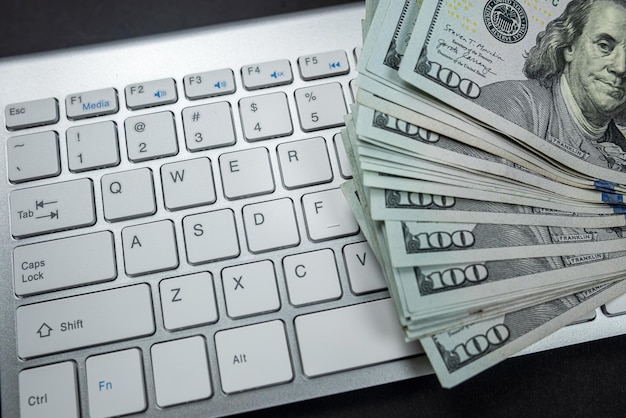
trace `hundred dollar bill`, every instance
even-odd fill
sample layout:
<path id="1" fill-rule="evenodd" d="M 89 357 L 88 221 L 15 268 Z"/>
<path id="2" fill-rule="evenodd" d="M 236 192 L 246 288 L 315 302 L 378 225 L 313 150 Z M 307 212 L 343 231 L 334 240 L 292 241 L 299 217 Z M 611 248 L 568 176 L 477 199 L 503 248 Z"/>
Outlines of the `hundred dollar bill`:
<path id="1" fill-rule="evenodd" d="M 477 224 L 461 223 L 433 223 L 402 221 L 385 221 L 386 238 L 393 267 L 404 267 L 464 263 L 478 261 L 490 261 L 510 259 L 612 252 L 626 250 L 626 239 L 624 239 L 625 228 L 572 228 L 529 225 L 509 225 L 481 223 Z"/>
<path id="2" fill-rule="evenodd" d="M 594 204 L 585 205 L 576 203 L 575 201 L 567 202 L 560 200 L 539 200 L 535 197 L 528 197 L 512 194 L 506 189 L 470 189 L 467 185 L 461 186 L 453 184 L 447 184 L 435 181 L 429 181 L 403 177 L 404 172 L 397 175 L 382 175 L 378 172 L 363 171 L 362 176 L 364 185 L 371 188 L 383 188 L 435 195 L 442 195 L 470 199 L 496 202 L 517 205 L 541 207 L 546 209 L 558 211 L 574 211 L 578 213 L 598 214 L 625 213 L 619 208 L 606 205 Z"/>
<path id="3" fill-rule="evenodd" d="M 417 123 L 453 138 L 461 139 L 467 143 L 508 159 L 525 167 L 555 180 L 571 184 L 579 183 L 580 187 L 595 188 L 599 185 L 591 181 L 576 178 L 541 162 L 517 145 L 492 132 L 488 132 L 468 120 L 461 112 L 436 102 L 420 93 L 399 77 L 398 70 L 403 59 L 422 1 L 408 0 L 397 2 L 382 0 L 372 24 L 373 28 L 365 41 L 361 58 L 359 62 L 359 72 L 357 101 L 375 108 L 388 111 L 388 107 L 411 109 L 411 116 L 418 119 Z M 386 101 L 373 95 L 384 97 Z"/>
<path id="4" fill-rule="evenodd" d="M 622 199 L 612 201 L 613 194 L 606 194 L 602 197 L 607 199 L 604 203 L 581 201 L 554 193 L 493 176 L 483 175 L 474 171 L 459 170 L 444 164 L 435 163 L 425 160 L 408 158 L 404 156 L 365 146 L 361 146 L 360 151 L 361 155 L 359 163 L 363 173 L 379 173 L 390 177 L 388 183 L 385 187 L 394 188 L 396 183 L 395 178 L 402 178 L 406 180 L 424 181 L 465 188 L 469 191 L 499 193 L 504 196 L 493 200 L 500 201 L 507 195 L 511 203 L 520 204 L 529 204 L 522 202 L 535 201 L 534 206 L 551 208 L 555 205 L 584 213 L 608 212 L 619 214 L 626 212 Z M 475 200 L 484 200 L 481 194 L 477 192 Z"/>
<path id="5" fill-rule="evenodd" d="M 586 189 L 592 189 L 609 192 L 616 192 L 625 193 L 626 189 L 614 183 L 584 178 L 578 173 L 547 159 L 545 155 L 538 155 L 535 151 L 522 146 L 499 134 L 484 128 L 476 129 L 470 126 L 460 127 L 451 125 L 452 119 L 436 120 L 421 110 L 417 110 L 415 104 L 406 103 L 396 95 L 391 98 L 382 98 L 368 91 L 371 87 L 368 77 L 359 76 L 359 88 L 357 92 L 357 101 L 367 107 L 379 110 L 384 113 L 409 122 L 415 125 L 424 127 L 429 130 L 506 159 L 526 169 L 556 181 Z M 402 101 L 401 105 L 390 100 Z"/>
<path id="6" fill-rule="evenodd" d="M 569 211 L 557 211 L 542 208 L 460 198 L 422 193 L 416 193 L 398 190 L 369 188 L 369 204 L 371 218 L 377 220 L 402 220 L 426 222 L 461 222 L 480 223 L 488 219 L 490 223 L 555 226 L 590 228 L 621 227 L 626 226 L 626 217 L 622 215 L 601 215 L 582 214 Z"/>
<path id="7" fill-rule="evenodd" d="M 626 4 L 615 2 L 580 0 L 535 3 L 512 0 L 491 0 L 469 3 L 457 9 L 450 1 L 436 0 L 422 6 L 399 72 L 402 78 L 424 92 L 513 137 L 535 150 L 589 178 L 622 185 L 626 182 L 626 143 L 624 123 L 626 96 L 623 45 L 626 40 Z"/>
<path id="8" fill-rule="evenodd" d="M 360 140 L 396 150 L 406 150 L 403 154 L 417 158 L 447 164 L 454 168 L 470 170 L 487 177 L 496 176 L 566 197 L 589 202 L 623 201 L 623 195 L 583 189 L 551 180 L 543 176 L 525 169 L 508 160 L 428 130 L 424 128 L 374 109 L 360 105 L 356 122 L 356 127 Z"/>
<path id="9" fill-rule="evenodd" d="M 505 305 L 523 298 L 528 306 L 536 304 L 533 298 L 538 295 L 551 294 L 561 296 L 570 294 L 576 288 L 586 288 L 608 280 L 613 280 L 626 272 L 624 264 L 626 251 L 613 253 L 586 254 L 573 256 L 546 257 L 454 264 L 449 264 L 442 266 L 423 266 L 408 268 L 394 269 L 393 279 L 400 290 L 403 306 L 407 316 L 418 318 L 422 321 L 441 314 L 449 315 L 454 312 L 463 313 L 487 309 L 496 305 Z"/>
<path id="10" fill-rule="evenodd" d="M 620 281 L 615 283 L 593 288 L 564 297 L 506 314 L 494 319 L 474 323 L 457 329 L 423 338 L 420 341 L 442 385 L 449 388 L 456 385 L 510 357 L 553 333 L 620 295 L 626 292 L 626 281 Z"/>

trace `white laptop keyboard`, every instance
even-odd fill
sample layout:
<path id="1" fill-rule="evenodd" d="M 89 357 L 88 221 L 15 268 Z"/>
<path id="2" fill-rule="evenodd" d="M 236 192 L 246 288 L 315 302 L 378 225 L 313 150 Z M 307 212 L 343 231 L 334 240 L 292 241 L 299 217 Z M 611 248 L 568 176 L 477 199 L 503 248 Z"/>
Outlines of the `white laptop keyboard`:
<path id="1" fill-rule="evenodd" d="M 0 232 L 5 237 L 0 248 L 0 355 L 2 416 L 105 416 L 129 414 L 222 416 L 352 390 L 432 372 L 417 343 L 405 344 L 379 268 L 338 188 L 351 174 L 338 133 L 354 93 L 363 10 L 360 4 L 328 10 L 24 58 L 0 61 L 0 106 L 4 115 L 0 135 L 6 151 L 0 161 L 4 177 L 0 185 Z M 621 332 L 605 317 L 583 324 L 585 333 L 565 331 L 534 349 L 547 348 Z"/>

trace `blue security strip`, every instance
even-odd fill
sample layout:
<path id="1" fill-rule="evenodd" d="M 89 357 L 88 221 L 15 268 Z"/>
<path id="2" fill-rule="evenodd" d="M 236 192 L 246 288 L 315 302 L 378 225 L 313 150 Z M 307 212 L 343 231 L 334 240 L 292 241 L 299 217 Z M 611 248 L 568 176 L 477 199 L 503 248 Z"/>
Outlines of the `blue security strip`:
<path id="1" fill-rule="evenodd" d="M 618 183 L 611 182 L 604 180 L 595 180 L 594 183 L 595 189 L 599 191 L 603 191 L 612 192 L 614 191 L 616 186 L 620 186 L 619 185 Z"/>
<path id="2" fill-rule="evenodd" d="M 616 214 L 626 214 L 626 206 L 612 206 L 615 215 Z"/>
<path id="3" fill-rule="evenodd" d="M 623 195 L 619 194 L 609 193 L 602 193 L 602 200 L 604 203 L 615 204 L 622 204 L 624 203 L 623 199 Z"/>

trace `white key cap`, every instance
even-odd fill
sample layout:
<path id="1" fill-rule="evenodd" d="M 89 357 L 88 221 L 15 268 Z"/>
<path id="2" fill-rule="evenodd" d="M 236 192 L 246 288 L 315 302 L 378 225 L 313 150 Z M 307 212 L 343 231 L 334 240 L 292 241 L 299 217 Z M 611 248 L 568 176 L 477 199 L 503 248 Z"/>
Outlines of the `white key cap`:
<path id="1" fill-rule="evenodd" d="M 24 359 L 78 348 L 154 334 L 155 329 L 150 288 L 146 283 L 137 285 L 28 305 L 17 307 L 16 320 L 18 355 Z"/>
<path id="2" fill-rule="evenodd" d="M 153 345 L 151 349 L 153 371 L 157 405 L 164 407 L 209 398 L 213 394 L 209 373 L 206 344 L 202 337 L 197 336 Z"/>
<path id="3" fill-rule="evenodd" d="M 389 361 L 423 353 L 422 349 L 418 342 L 405 343 L 404 334 L 398 320 L 396 312 L 390 299 L 383 299 L 375 301 L 299 316 L 295 320 L 295 328 L 304 372 L 307 376 L 312 377 Z"/>
<path id="4" fill-rule="evenodd" d="M 177 102 L 177 95 L 176 84 L 173 78 L 162 79 L 128 85 L 125 89 L 127 107 L 134 110 L 155 106 L 173 103 Z"/>
<path id="5" fill-rule="evenodd" d="M 387 285 L 381 268 L 371 248 L 367 242 L 358 243 L 346 245 L 343 250 L 350 285 L 352 292 L 358 295 L 379 290 L 387 289 Z"/>
<path id="6" fill-rule="evenodd" d="M 254 141 L 291 135 L 293 130 L 289 108 L 285 93 L 279 92 L 274 93 L 244 98 L 239 101 L 239 107 L 244 135 L 247 140 Z"/>
<path id="7" fill-rule="evenodd" d="M 169 112 L 161 112 L 159 113 L 149 114 L 140 116 L 132 117 L 125 120 L 125 127 L 128 156 L 129 160 L 137 162 L 174 155 L 178 153 L 178 145 L 173 113 Z"/>
<path id="8" fill-rule="evenodd" d="M 269 154 L 267 148 L 254 148 L 240 151 L 222 154 L 219 158 L 220 168 L 225 198 L 234 199 L 270 193 L 274 191 L 275 187 L 271 164 L 269 158 Z"/>
<path id="9" fill-rule="evenodd" d="M 314 138 L 284 143 L 280 144 L 277 148 L 278 155 L 284 186 L 289 189 L 323 183 L 332 181 L 333 176 L 325 140 L 321 137 Z"/>
<path id="10" fill-rule="evenodd" d="M 76 365 L 72 362 L 64 362 L 30 369 L 20 372 L 19 377 L 20 412 L 20 418 L 71 417 L 79 418 L 78 391 L 76 373 Z"/>
<path id="11" fill-rule="evenodd" d="M 249 250 L 254 253 L 269 251 L 275 249 L 297 246 L 300 242 L 300 237 L 292 201 L 287 198 L 265 202 L 244 206 L 243 211 L 243 218 Z"/>
<path id="12" fill-rule="evenodd" d="M 17 247 L 14 249 L 13 264 L 16 295 L 23 296 L 58 289 L 105 281 L 114 280 L 117 275 L 113 236 L 108 230 L 96 233 L 78 236 Z"/>
<path id="13" fill-rule="evenodd" d="M 235 318 L 279 310 L 280 305 L 273 263 L 266 260 L 258 262 L 231 267 L 223 269 L 222 274 L 222 281 L 226 302 L 227 312 L 230 317 Z"/>
<path id="14" fill-rule="evenodd" d="M 251 90 L 273 86 L 289 84 L 294 81 L 290 63 L 287 59 L 279 60 L 247 65 L 242 66 L 241 71 L 243 83 L 246 89 Z"/>
<path id="15" fill-rule="evenodd" d="M 288 382 L 294 378 L 283 323 L 279 320 L 217 332 L 215 336 L 215 341 L 222 389 L 227 393 L 233 393 L 266 386 Z"/>
<path id="16" fill-rule="evenodd" d="M 341 298 L 342 292 L 333 251 L 329 249 L 316 251 L 289 256 L 283 259 L 283 263 L 289 296 L 289 300 L 293 305 L 298 306 Z"/>
<path id="17" fill-rule="evenodd" d="M 340 189 L 332 189 L 326 191 L 304 195 L 302 200 L 306 221 L 307 229 L 309 236 L 312 241 L 320 241 L 348 235 L 353 235 L 359 232 L 359 226 Z"/>
<path id="18" fill-rule="evenodd" d="M 219 102 L 204 105 L 185 108 L 182 113 L 187 148 L 192 152 L 219 147 L 235 144 L 236 139 L 231 108 L 229 102 Z"/>
<path id="19" fill-rule="evenodd" d="M 5 108 L 5 124 L 8 130 L 14 130 L 32 127 L 42 125 L 55 124 L 59 119 L 58 103 L 55 97 L 25 102 L 9 104 Z"/>
<path id="20" fill-rule="evenodd" d="M 7 140 L 7 159 L 9 180 L 12 182 L 19 182 L 41 178 L 56 176 L 60 174 L 61 170 L 60 166 L 58 138 L 56 132 L 50 131 L 21 136 L 12 137 Z"/>
<path id="21" fill-rule="evenodd" d="M 66 133 L 69 169 L 74 172 L 80 172 L 93 169 L 115 166 L 120 163 L 117 127 L 115 123 L 111 121 L 105 122 L 73 127 L 69 128 Z"/>
<path id="22" fill-rule="evenodd" d="M 222 69 L 190 74 L 184 77 L 183 81 L 186 95 L 190 100 L 218 96 L 234 93 L 236 88 L 233 72 L 231 69 Z"/>
<path id="23" fill-rule="evenodd" d="M 197 206 L 213 204 L 216 200 L 216 197 L 210 160 L 207 158 L 198 158 L 192 160 L 182 161 L 174 163 L 166 164 L 161 167 L 161 177 L 163 185 L 164 201 L 166 208 L 170 210 L 178 210 Z"/>
<path id="24" fill-rule="evenodd" d="M 101 184 L 103 199 L 104 215 L 107 220 L 112 222 L 150 215 L 156 212 L 156 207 L 152 174 L 149 168 L 142 168 L 134 170 L 114 173 L 102 176 L 101 180 Z"/>
<path id="25" fill-rule="evenodd" d="M 609 315 L 620 315 L 626 313 L 626 294 L 618 297 L 604 305 L 604 311 Z"/>
<path id="26" fill-rule="evenodd" d="M 301 76 L 304 80 L 311 80 L 336 75 L 347 74 L 350 69 L 346 53 L 342 50 L 335 50 L 337 51 L 332 51 L 302 56 L 298 58 L 298 65 L 300 70 Z"/>
<path id="27" fill-rule="evenodd" d="M 178 257 L 174 226 L 172 222 L 168 220 L 161 221 L 124 228 L 122 231 L 122 241 L 123 247 L 125 268 L 127 275 L 134 276 L 168 270 L 178 267 Z"/>
<path id="28" fill-rule="evenodd" d="M 147 406 L 142 359 L 140 350 L 135 348 L 117 352 L 89 357 L 86 361 L 87 377 L 87 388 L 89 400 L 89 411 L 91 417 L 105 417 L 129 414 L 144 411 Z"/>
<path id="29" fill-rule="evenodd" d="M 165 328 L 172 330 L 216 322 L 218 318 L 212 275 L 206 271 L 161 281 L 159 287 Z"/>
<path id="30" fill-rule="evenodd" d="M 341 134 L 334 134 L 333 140 L 338 159 L 340 169 L 342 177 L 349 179 L 353 177 L 352 167 L 351 167 L 345 148 L 344 144 L 341 138 Z"/>
<path id="31" fill-rule="evenodd" d="M 25 237 L 38 234 L 92 225 L 96 222 L 92 180 L 86 179 L 80 179 L 63 182 L 17 190 L 10 192 L 11 223 L 12 235 L 17 238 Z"/>
<path id="32" fill-rule="evenodd" d="M 239 241 L 233 212 L 229 209 L 225 209 L 216 211 L 187 216 L 183 220 L 183 227 L 188 263 L 195 265 L 225 259 L 237 257 L 240 253 Z"/>
<path id="33" fill-rule="evenodd" d="M 331 83 L 315 86 L 311 86 L 299 89 L 294 92 L 301 128 L 307 132 L 344 125 L 344 117 L 347 112 L 345 101 L 342 88 L 339 83 Z"/>
<path id="34" fill-rule="evenodd" d="M 116 113 L 119 109 L 117 91 L 113 88 L 108 88 L 104 89 L 96 90 L 69 95 L 65 99 L 67 117 L 72 120 L 76 120 L 94 116 L 106 115 Z"/>

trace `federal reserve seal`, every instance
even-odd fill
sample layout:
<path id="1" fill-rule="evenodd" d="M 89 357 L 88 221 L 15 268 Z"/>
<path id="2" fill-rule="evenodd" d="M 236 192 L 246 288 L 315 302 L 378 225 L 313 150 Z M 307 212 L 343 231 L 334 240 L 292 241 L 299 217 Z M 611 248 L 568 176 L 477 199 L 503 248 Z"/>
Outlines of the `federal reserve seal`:
<path id="1" fill-rule="evenodd" d="M 528 19 L 525 11 L 521 5 L 515 0 L 489 0 L 486 4 L 483 13 L 483 18 L 487 29 L 495 38 L 504 43 L 510 44 L 519 42 L 524 38 L 528 30 Z"/>

